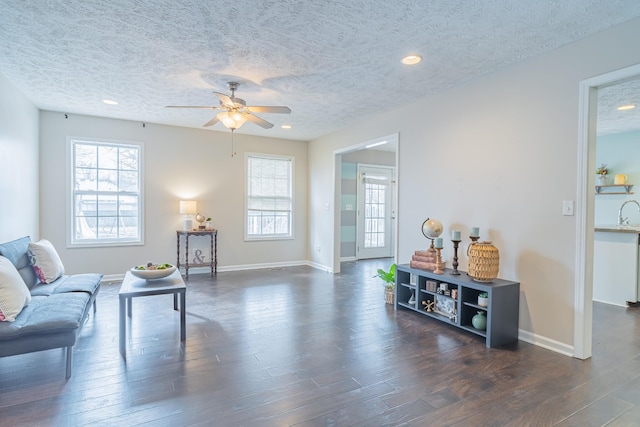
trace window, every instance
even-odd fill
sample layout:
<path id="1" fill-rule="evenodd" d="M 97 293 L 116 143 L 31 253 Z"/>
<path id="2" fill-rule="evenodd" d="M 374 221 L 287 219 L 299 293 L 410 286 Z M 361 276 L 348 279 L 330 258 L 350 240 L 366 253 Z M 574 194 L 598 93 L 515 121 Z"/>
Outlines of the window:
<path id="1" fill-rule="evenodd" d="M 252 154 L 247 154 L 246 216 L 246 225 L 245 236 L 246 240 L 292 238 L 293 174 L 293 157 L 288 157 Z"/>
<path id="2" fill-rule="evenodd" d="M 71 165 L 70 176 L 70 202 L 71 212 L 69 226 L 70 246 L 99 246 L 137 244 L 142 244 L 142 196 L 141 145 L 126 143 L 88 141 L 70 138 Z"/>

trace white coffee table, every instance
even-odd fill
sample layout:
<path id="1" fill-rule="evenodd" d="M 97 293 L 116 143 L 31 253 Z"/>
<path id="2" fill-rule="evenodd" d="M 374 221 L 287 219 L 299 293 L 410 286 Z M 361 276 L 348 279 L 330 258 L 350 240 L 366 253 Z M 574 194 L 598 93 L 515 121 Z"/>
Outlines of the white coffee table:
<path id="1" fill-rule="evenodd" d="M 119 293 L 119 348 L 122 356 L 126 358 L 126 314 L 131 319 L 132 311 L 132 299 L 136 297 L 141 297 L 155 295 L 174 294 L 174 310 L 178 310 L 178 297 L 180 297 L 180 340 L 185 342 L 186 336 L 186 286 L 179 271 L 177 270 L 166 278 L 150 280 L 141 279 L 132 275 L 130 271 L 127 272 L 121 286 Z"/>

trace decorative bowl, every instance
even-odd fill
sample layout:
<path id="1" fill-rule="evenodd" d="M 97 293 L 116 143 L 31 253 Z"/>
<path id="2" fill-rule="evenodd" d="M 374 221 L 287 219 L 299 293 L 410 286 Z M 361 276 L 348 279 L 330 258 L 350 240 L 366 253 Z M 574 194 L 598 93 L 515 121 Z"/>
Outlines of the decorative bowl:
<path id="1" fill-rule="evenodd" d="M 150 280 L 164 278 L 172 274 L 176 269 L 175 265 L 171 265 L 171 266 L 165 269 L 161 269 L 149 270 L 148 269 L 142 270 L 137 270 L 135 267 L 130 270 L 132 275 L 142 279 Z"/>

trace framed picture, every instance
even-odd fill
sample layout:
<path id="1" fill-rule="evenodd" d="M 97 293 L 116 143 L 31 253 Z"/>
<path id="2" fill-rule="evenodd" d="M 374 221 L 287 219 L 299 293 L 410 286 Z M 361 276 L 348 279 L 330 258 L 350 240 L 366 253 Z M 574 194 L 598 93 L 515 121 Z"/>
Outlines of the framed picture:
<path id="1" fill-rule="evenodd" d="M 435 296 L 436 300 L 434 311 L 435 312 L 446 317 L 450 319 L 454 318 L 456 315 L 456 301 L 450 297 L 442 296 Z"/>

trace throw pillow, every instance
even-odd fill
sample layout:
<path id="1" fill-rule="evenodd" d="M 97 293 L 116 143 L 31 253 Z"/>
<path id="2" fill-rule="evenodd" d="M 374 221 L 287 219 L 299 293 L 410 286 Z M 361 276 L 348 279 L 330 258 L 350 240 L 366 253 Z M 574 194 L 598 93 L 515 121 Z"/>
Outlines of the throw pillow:
<path id="1" fill-rule="evenodd" d="M 52 244 L 47 240 L 43 239 L 37 242 L 29 242 L 29 249 L 32 265 L 37 277 L 41 283 L 51 283 L 62 275 L 64 274 L 64 267 L 60 258 Z"/>
<path id="2" fill-rule="evenodd" d="M 13 322 L 17 316 L 25 306 L 29 304 L 31 300 L 31 295 L 24 281 L 13 264 L 7 258 L 0 256 L 0 320 L 5 321 Z"/>

